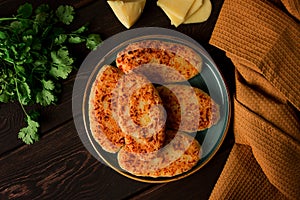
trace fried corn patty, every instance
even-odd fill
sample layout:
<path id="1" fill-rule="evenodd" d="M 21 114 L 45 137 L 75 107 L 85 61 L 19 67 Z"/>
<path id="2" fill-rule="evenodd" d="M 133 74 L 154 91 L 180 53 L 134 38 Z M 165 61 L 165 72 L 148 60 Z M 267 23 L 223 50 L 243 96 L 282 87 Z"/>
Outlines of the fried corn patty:
<path id="1" fill-rule="evenodd" d="M 158 151 L 146 154 L 144 153 L 139 153 L 129 152 L 125 149 L 121 149 L 118 154 L 118 162 L 121 168 L 126 171 L 137 176 L 158 177 L 172 177 L 181 174 L 190 170 L 197 164 L 201 157 L 201 147 L 197 140 L 191 136 L 184 133 L 171 130 L 166 131 L 166 140 L 163 148 Z"/>
<path id="2" fill-rule="evenodd" d="M 207 94 L 203 91 L 197 88 L 187 85 L 173 84 L 169 84 L 171 85 L 160 86 L 156 88 L 163 101 L 164 108 L 166 109 L 167 115 L 167 127 L 170 128 L 187 132 L 193 132 L 203 130 L 209 128 L 213 125 L 217 123 L 220 117 L 219 109 L 219 105 Z"/>
<path id="3" fill-rule="evenodd" d="M 113 112 L 111 100 L 113 95 L 113 92 L 117 85 L 119 79 L 122 77 L 123 73 L 117 68 L 109 65 L 104 65 L 98 73 L 98 74 L 92 86 L 92 87 L 89 99 L 89 112 L 90 128 L 94 138 L 100 145 L 105 151 L 113 153 L 117 152 L 125 144 L 124 139 L 124 135 L 113 115 L 112 110 Z"/>
<path id="4" fill-rule="evenodd" d="M 117 67 L 126 73 L 135 69 L 136 69 L 143 73 L 151 82 L 160 83 L 166 83 L 184 81 L 188 80 L 196 75 L 201 72 L 202 66 L 202 58 L 192 49 L 184 45 L 176 43 L 166 42 L 154 40 L 145 40 L 139 42 L 133 43 L 127 46 L 125 49 L 118 53 L 116 60 Z"/>
<path id="5" fill-rule="evenodd" d="M 134 73 L 128 73 L 123 76 L 119 82 L 117 102 L 117 112 L 118 123 L 125 135 L 125 142 L 127 151 L 140 152 L 151 152 L 159 149 L 163 144 L 165 136 L 165 122 L 166 116 L 163 108 L 162 101 L 157 91 L 151 82 L 150 82 L 142 75 Z"/>

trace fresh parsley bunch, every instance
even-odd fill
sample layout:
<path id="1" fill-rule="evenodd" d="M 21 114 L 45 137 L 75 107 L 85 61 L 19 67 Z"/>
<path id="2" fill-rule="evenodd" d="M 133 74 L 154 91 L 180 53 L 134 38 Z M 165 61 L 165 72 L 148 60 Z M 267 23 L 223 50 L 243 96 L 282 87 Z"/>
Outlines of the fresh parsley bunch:
<path id="1" fill-rule="evenodd" d="M 18 101 L 20 104 L 25 114 L 26 126 L 20 130 L 18 137 L 23 140 L 26 144 L 31 144 L 39 140 L 38 130 L 39 124 L 37 120 L 38 112 L 27 112 L 24 106 L 38 103 L 43 106 L 47 106 L 56 102 L 61 86 L 60 79 L 66 79 L 74 67 L 74 58 L 69 54 L 68 44 L 85 43 L 87 48 L 92 50 L 96 48 L 101 41 L 99 34 L 84 35 L 87 30 L 87 26 L 83 26 L 76 30 L 67 32 L 64 28 L 73 21 L 75 12 L 73 7 L 66 5 L 59 6 L 56 10 L 52 10 L 47 4 L 42 4 L 34 10 L 31 4 L 27 3 L 18 8 L 16 15 L 10 18 L 0 18 L 0 102 L 4 103 Z"/>

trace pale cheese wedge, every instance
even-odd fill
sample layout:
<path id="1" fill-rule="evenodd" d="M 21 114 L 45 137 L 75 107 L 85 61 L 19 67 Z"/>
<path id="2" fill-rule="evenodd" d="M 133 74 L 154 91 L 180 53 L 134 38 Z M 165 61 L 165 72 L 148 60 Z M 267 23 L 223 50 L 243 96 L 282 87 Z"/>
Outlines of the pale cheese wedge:
<path id="1" fill-rule="evenodd" d="M 146 0 L 111 0 L 107 1 L 109 5 L 120 22 L 128 29 L 137 21 L 143 11 L 143 10 L 145 6 Z"/>
<path id="2" fill-rule="evenodd" d="M 206 21 L 209 17 L 211 13 L 212 9 L 212 5 L 210 1 L 211 0 L 203 0 L 203 4 L 193 15 L 186 19 L 183 23 L 185 24 L 196 23 L 200 23 Z"/>
<path id="3" fill-rule="evenodd" d="M 176 0 L 176 2 L 175 2 L 172 0 L 158 0 L 157 3 L 158 6 L 162 8 L 162 9 L 171 21 L 171 24 L 174 24 L 176 27 L 182 23 L 185 19 L 188 12 L 192 6 L 195 0 Z"/>
<path id="4" fill-rule="evenodd" d="M 186 15 L 185 19 L 189 18 L 191 16 L 202 6 L 203 2 L 203 0 L 195 0 L 191 7 Z"/>
<path id="5" fill-rule="evenodd" d="M 184 20 L 187 13 L 191 7 L 195 0 L 175 0 L 177 1 L 171 0 L 158 0 L 157 3 L 157 4 L 160 8 L 162 5 L 166 9 L 172 14 L 178 18 Z"/>
<path id="6" fill-rule="evenodd" d="M 181 24 L 183 23 L 184 19 L 181 19 L 177 17 L 177 16 L 170 12 L 168 8 L 163 5 L 160 5 L 161 8 L 171 21 L 171 24 L 175 26 L 176 27 L 177 27 Z"/>

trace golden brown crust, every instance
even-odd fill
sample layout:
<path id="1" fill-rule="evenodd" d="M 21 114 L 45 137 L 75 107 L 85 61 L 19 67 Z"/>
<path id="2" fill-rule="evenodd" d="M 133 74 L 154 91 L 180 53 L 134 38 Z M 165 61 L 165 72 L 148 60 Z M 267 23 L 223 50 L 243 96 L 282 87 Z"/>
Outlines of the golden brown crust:
<path id="1" fill-rule="evenodd" d="M 104 150 L 113 153 L 118 152 L 123 145 L 126 151 L 139 152 L 151 152 L 160 149 L 164 142 L 165 134 L 165 116 L 162 107 L 162 102 L 155 88 L 146 78 L 141 75 L 131 73 L 124 75 L 118 68 L 107 65 L 100 70 L 92 87 L 89 102 L 89 112 L 90 126 L 93 136 Z"/>
<path id="2" fill-rule="evenodd" d="M 92 86 L 90 95 L 89 100 L 89 113 L 90 127 L 92 134 L 94 138 L 100 145 L 104 150 L 113 153 L 117 152 L 124 144 L 124 133 L 122 132 L 113 116 L 111 100 L 113 91 L 115 88 L 119 79 L 120 79 L 123 73 L 117 68 L 112 66 L 107 65 L 102 67 L 97 76 Z"/>
<path id="3" fill-rule="evenodd" d="M 202 66 L 202 59 L 195 51 L 188 47 L 181 44 L 176 43 L 166 42 L 155 40 L 144 40 L 144 41 L 133 43 L 129 45 L 122 51 L 118 53 L 116 60 L 117 67 L 126 73 L 135 69 L 142 68 L 143 74 L 147 76 L 151 81 L 157 83 L 174 82 L 185 81 L 193 77 L 201 72 Z"/>
<path id="4" fill-rule="evenodd" d="M 203 130 L 209 128 L 213 125 L 217 123 L 220 117 L 219 109 L 219 105 L 207 94 L 203 91 L 197 88 L 191 86 L 185 85 L 176 85 L 173 84 L 157 87 L 159 94 L 163 100 L 163 103 L 167 113 L 167 127 L 177 130 L 188 132 L 193 132 Z"/>
<path id="5" fill-rule="evenodd" d="M 176 132 L 168 129 L 166 142 L 164 147 L 158 151 L 146 154 L 142 154 L 130 152 L 126 151 L 126 149 L 121 149 L 118 154 L 118 161 L 121 168 L 128 172 L 133 174 L 137 176 L 160 177 L 170 177 L 178 175 L 188 171 L 196 165 L 200 159 L 201 155 L 201 149 L 200 145 L 197 140 L 190 136 L 182 132 Z"/>
<path id="6" fill-rule="evenodd" d="M 117 107 L 118 121 L 119 125 L 125 134 L 126 151 L 143 152 L 151 152 L 159 149 L 163 145 L 165 134 L 165 114 L 162 108 L 162 102 L 155 88 L 144 76 L 134 73 L 128 73 L 121 78 L 118 90 L 118 100 Z"/>

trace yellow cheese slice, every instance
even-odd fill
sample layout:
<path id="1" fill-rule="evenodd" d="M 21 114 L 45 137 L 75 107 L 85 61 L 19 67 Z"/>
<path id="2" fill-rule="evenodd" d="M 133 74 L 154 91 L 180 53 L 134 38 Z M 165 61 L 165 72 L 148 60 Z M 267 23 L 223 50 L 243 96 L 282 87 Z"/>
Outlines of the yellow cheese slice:
<path id="1" fill-rule="evenodd" d="M 203 0 L 195 0 L 188 12 L 185 18 L 186 19 L 188 18 L 193 14 L 202 6 L 203 2 Z"/>
<path id="2" fill-rule="evenodd" d="M 186 16 L 186 15 L 191 7 L 195 0 L 175 0 L 177 1 L 171 0 L 158 0 L 157 3 L 158 6 L 162 8 L 163 7 L 165 8 L 162 10 L 166 11 L 166 9 L 168 13 L 171 14 L 179 19 L 184 20 Z"/>
<path id="3" fill-rule="evenodd" d="M 194 23 L 198 23 L 206 21 L 209 17 L 211 13 L 212 9 L 212 5 L 210 1 L 211 0 L 203 0 L 203 4 L 193 15 L 186 19 L 183 23 L 186 24 Z"/>
<path id="4" fill-rule="evenodd" d="M 161 8 L 165 13 L 171 21 L 171 24 L 175 26 L 176 27 L 177 27 L 181 24 L 183 23 L 184 19 L 181 19 L 176 16 L 170 12 L 169 13 L 169 9 L 163 5 L 160 6 Z"/>
<path id="5" fill-rule="evenodd" d="M 120 22 L 128 29 L 137 21 L 141 14 L 145 6 L 146 0 L 110 0 L 108 1 L 107 1 L 109 5 Z"/>

